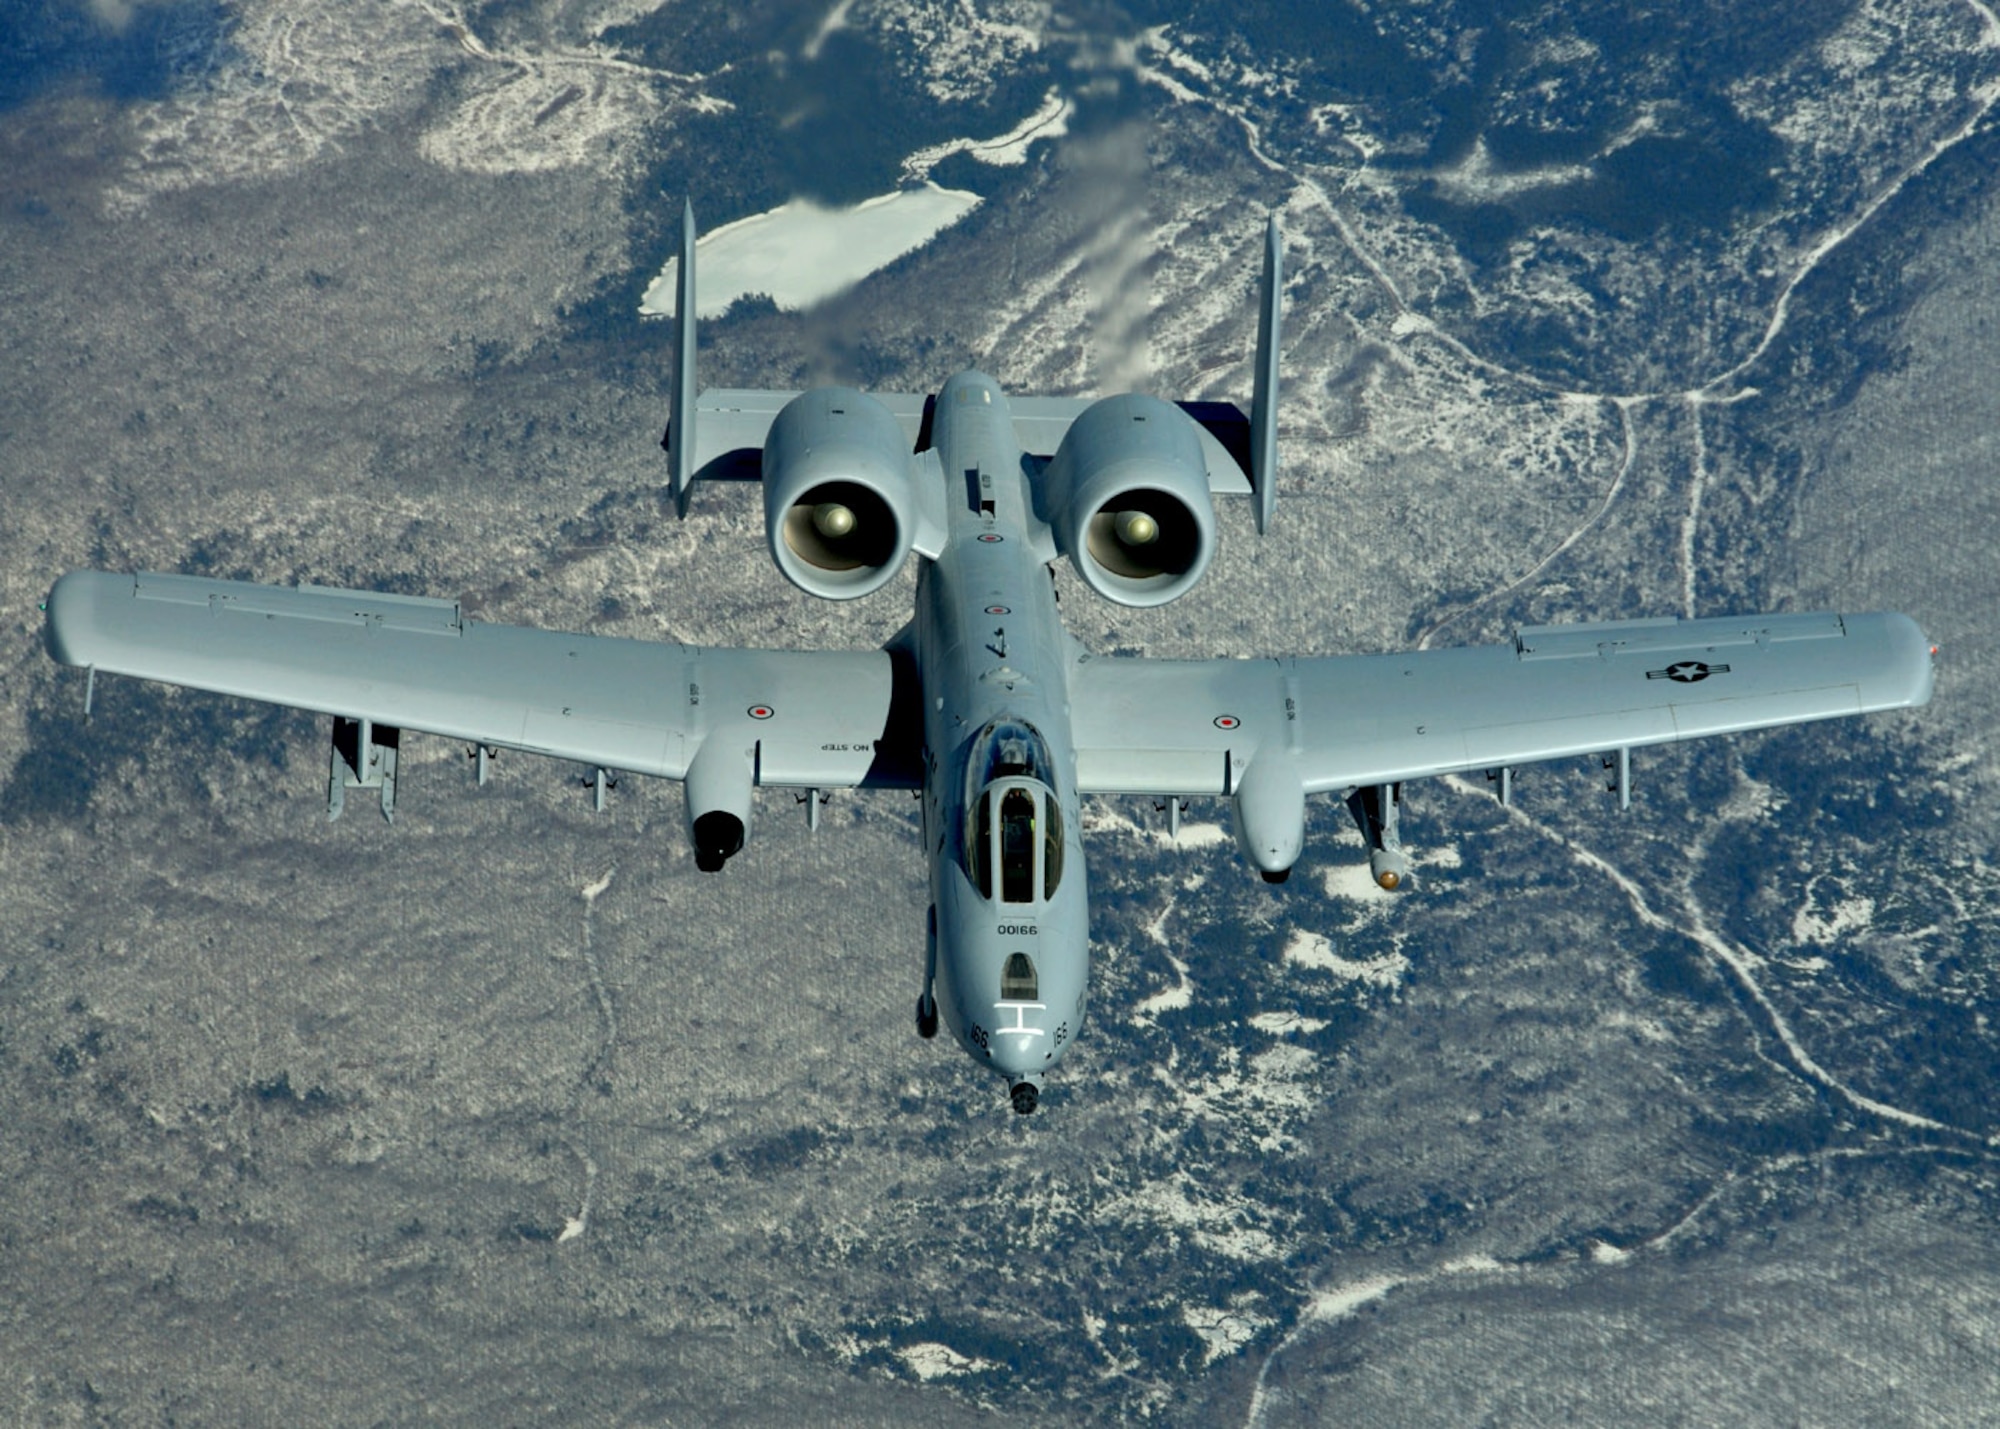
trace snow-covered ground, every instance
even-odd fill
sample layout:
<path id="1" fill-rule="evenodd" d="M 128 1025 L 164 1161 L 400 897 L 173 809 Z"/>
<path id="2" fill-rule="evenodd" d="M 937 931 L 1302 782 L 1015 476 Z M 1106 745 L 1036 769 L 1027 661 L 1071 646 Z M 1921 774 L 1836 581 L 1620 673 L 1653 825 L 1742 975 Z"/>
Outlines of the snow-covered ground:
<path id="1" fill-rule="evenodd" d="M 983 163 L 998 166 L 1017 166 L 1025 163 L 1030 146 L 1037 140 L 1060 138 L 1068 132 L 1068 122 L 1074 111 L 1074 101 L 1053 89 L 1046 95 L 1040 108 L 1009 132 L 989 140 L 958 138 L 919 150 L 904 161 L 904 178 L 910 182 L 927 180 L 934 166 L 953 154 L 964 153 Z"/>

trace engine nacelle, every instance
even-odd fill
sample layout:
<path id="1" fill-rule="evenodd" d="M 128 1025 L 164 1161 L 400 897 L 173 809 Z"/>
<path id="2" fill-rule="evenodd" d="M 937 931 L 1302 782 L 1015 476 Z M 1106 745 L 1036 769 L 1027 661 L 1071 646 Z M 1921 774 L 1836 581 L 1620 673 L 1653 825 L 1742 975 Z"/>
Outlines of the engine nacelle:
<path id="1" fill-rule="evenodd" d="M 851 599 L 873 592 L 897 574 L 911 546 L 916 502 L 911 443 L 895 417 L 876 399 L 852 389 L 828 387 L 802 393 L 783 408 L 770 428 L 762 451 L 762 475 L 768 545 L 776 565 L 794 584 L 812 594 L 832 599 Z"/>
<path id="2" fill-rule="evenodd" d="M 1207 470 L 1197 427 L 1180 408 L 1145 394 L 1121 394 L 1096 401 L 1071 424 L 1046 473 L 1047 515 L 1058 545 L 1090 588 L 1123 606 L 1144 607 L 1167 603 L 1192 587 L 1205 571 L 1214 550 L 1215 533 Z"/>

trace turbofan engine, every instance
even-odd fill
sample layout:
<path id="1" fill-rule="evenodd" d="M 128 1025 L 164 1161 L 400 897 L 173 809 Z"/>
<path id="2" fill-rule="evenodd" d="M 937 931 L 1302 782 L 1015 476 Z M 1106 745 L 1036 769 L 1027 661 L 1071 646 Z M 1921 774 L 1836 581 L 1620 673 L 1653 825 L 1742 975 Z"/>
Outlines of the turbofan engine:
<path id="1" fill-rule="evenodd" d="M 830 599 L 852 599 L 877 590 L 896 574 L 911 547 L 914 501 L 911 444 L 896 418 L 876 399 L 851 389 L 828 387 L 802 393 L 780 410 L 762 448 L 762 472 L 768 545 L 779 569 L 800 589 Z"/>
<path id="2" fill-rule="evenodd" d="M 1122 394 L 1094 402 L 1070 426 L 1047 471 L 1046 489 L 1056 541 L 1091 589 L 1122 605 L 1142 607 L 1160 605 L 1184 593 L 1200 579 L 1212 555 L 1215 535 L 1206 464 L 1196 424 L 1180 408 L 1145 394 Z"/>

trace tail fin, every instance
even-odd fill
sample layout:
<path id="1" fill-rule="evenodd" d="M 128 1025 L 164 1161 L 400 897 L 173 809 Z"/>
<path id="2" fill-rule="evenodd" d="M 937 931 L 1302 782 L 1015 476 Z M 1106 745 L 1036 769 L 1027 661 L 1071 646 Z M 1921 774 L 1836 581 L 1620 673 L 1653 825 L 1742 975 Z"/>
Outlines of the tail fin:
<path id="1" fill-rule="evenodd" d="M 1268 219 L 1260 293 L 1260 308 L 1251 421 L 1251 475 L 1255 524 L 1260 535 L 1268 530 L 1275 511 L 1277 458 L 1276 419 L 1282 292 L 1282 244 L 1276 214 Z"/>
<path id="2" fill-rule="evenodd" d="M 677 349 L 672 378 L 670 424 L 662 443 L 668 451 L 670 467 L 670 494 L 677 517 L 684 520 L 695 478 L 696 332 L 695 221 L 690 200 L 684 203 L 675 306 Z"/>

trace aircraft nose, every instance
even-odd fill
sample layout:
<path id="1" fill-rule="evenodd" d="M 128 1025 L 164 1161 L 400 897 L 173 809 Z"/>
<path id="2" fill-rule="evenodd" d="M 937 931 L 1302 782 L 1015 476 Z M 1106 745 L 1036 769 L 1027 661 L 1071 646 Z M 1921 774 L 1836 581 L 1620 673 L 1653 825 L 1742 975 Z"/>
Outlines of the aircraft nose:
<path id="1" fill-rule="evenodd" d="M 991 1048 L 992 1062 L 996 1069 L 1011 1078 L 1023 1076 L 1044 1066 L 1044 1054 L 1047 1050 L 1045 1037 L 1027 1038 L 1018 1035 L 1006 1036 L 995 1034 Z"/>
<path id="2" fill-rule="evenodd" d="M 988 1033 L 987 1054 L 990 1066 L 1012 1079 L 1034 1075 L 1048 1069 L 1054 1062 L 1051 1030 L 1045 1009 L 1017 1004 L 1004 1004 L 995 1009 L 994 1028 Z"/>

